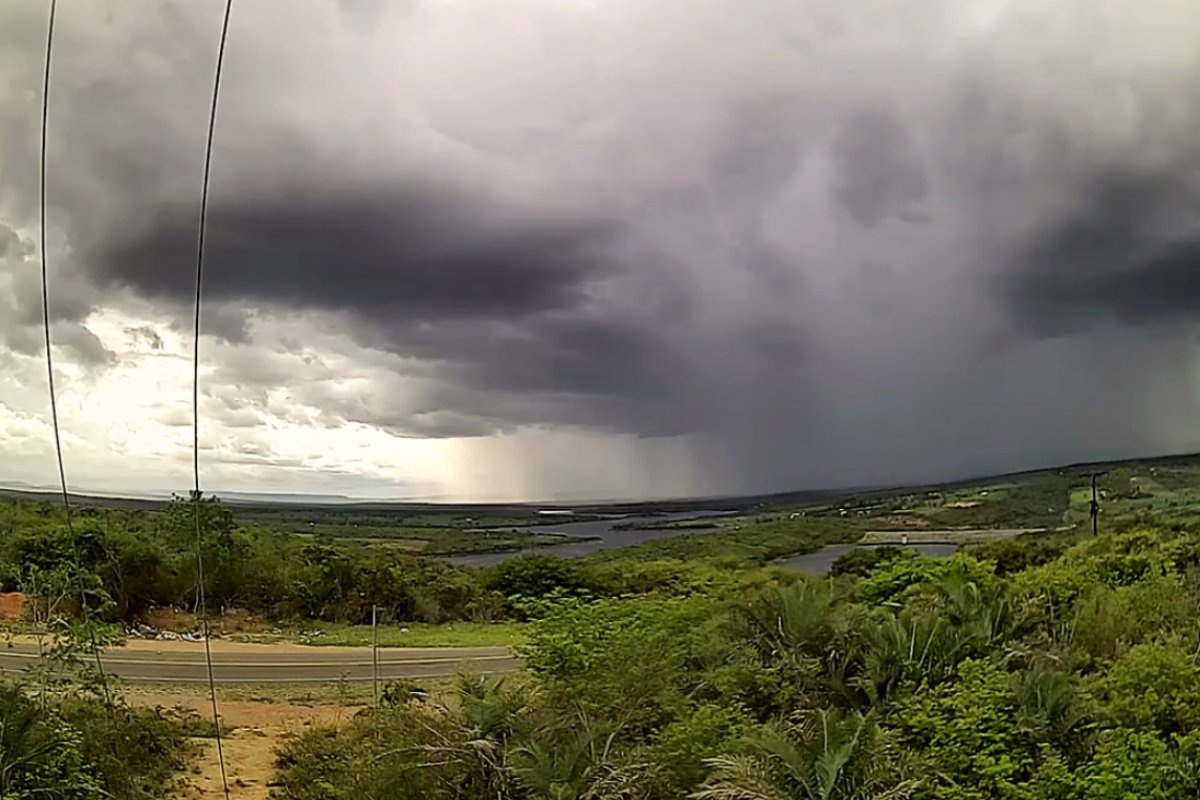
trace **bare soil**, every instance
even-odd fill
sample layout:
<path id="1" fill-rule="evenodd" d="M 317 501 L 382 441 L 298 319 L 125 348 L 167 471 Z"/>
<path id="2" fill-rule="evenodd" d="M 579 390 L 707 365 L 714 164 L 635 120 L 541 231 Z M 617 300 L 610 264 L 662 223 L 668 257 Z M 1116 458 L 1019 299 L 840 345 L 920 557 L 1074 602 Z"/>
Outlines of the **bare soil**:
<path id="1" fill-rule="evenodd" d="M 274 771 L 275 751 L 286 737 L 315 725 L 337 725 L 349 720 L 359 708 L 325 704 L 312 704 L 231 700 L 218 697 L 223 730 L 222 746 L 232 800 L 267 800 Z M 224 800 L 215 738 L 196 738 L 198 753 L 186 778 L 185 786 L 178 795 L 179 800 Z M 211 718 L 211 701 L 206 693 L 185 690 L 132 687 L 126 695 L 130 704 L 155 707 L 192 709 L 205 718 Z"/>

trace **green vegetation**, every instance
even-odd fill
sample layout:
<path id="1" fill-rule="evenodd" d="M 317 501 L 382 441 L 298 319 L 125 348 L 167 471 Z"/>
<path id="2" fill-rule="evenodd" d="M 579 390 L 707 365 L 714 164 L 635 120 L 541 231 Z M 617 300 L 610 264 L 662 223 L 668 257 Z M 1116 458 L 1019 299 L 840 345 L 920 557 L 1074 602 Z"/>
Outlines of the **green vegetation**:
<path id="1" fill-rule="evenodd" d="M 403 550 L 429 556 L 441 556 L 514 550 L 559 544 L 563 537 L 518 528 L 592 519 L 589 515 L 574 515 L 569 518 L 538 514 L 534 510 L 485 506 L 475 509 L 462 508 L 453 511 L 415 510 L 358 504 L 314 506 L 292 505 L 228 505 L 235 524 L 242 527 L 288 533 L 327 542 L 385 543 Z"/>
<path id="2" fill-rule="evenodd" d="M 731 517 L 664 523 L 675 535 L 568 561 L 546 554 L 516 557 L 487 568 L 464 568 L 405 549 L 409 541 L 472 536 L 459 512 L 424 511 L 398 520 L 362 507 L 316 523 L 291 508 L 274 522 L 207 500 L 201 509 L 207 592 L 212 608 L 244 608 L 313 643 L 369 644 L 371 609 L 382 609 L 382 644 L 506 644 L 520 651 L 526 670 L 505 680 L 466 678 L 435 691 L 400 680 L 386 686 L 380 703 L 334 728 L 314 728 L 294 736 L 278 754 L 279 800 L 354 800 L 385 797 L 537 800 L 855 798 L 990 800 L 1190 799 L 1200 795 L 1200 460 L 1173 459 L 1112 465 L 1099 481 L 1102 536 L 1089 533 L 1090 467 L 1050 470 L 943 487 L 795 500 Z M 180 501 L 162 510 L 81 508 L 76 518 L 78 568 L 61 513 L 48 503 L 0 503 L 0 588 L 26 591 L 40 620 L 78 616 L 81 585 L 88 618 L 127 623 L 161 606 L 190 607 L 196 596 L 192 507 Z M 32 787 L 53 786 L 49 798 L 159 797 L 181 762 L 182 727 L 170 719 L 73 699 L 46 675 L 24 687 L 0 691 L 2 745 L 0 797 L 33 798 Z M 986 527 L 1040 531 L 966 546 L 950 559 L 921 558 L 902 546 L 851 551 L 819 580 L 771 563 L 780 557 L 858 540 L 871 531 L 956 531 L 965 542 Z M 337 697 L 367 704 L 373 695 L 362 685 Z"/>
<path id="3" fill-rule="evenodd" d="M 178 773 L 185 765 L 188 752 L 186 737 L 196 729 L 191 719 L 172 718 L 160 711 L 136 710 L 110 698 L 107 690 L 83 661 L 82 625 L 63 629 L 49 647 L 47 659 L 19 684 L 0 683 L 0 798 L 7 800 L 100 800 L 105 797 L 126 800 L 155 800 L 168 796 L 178 785 Z"/>
<path id="4" fill-rule="evenodd" d="M 376 608 L 387 644 L 507 643 L 512 631 L 492 628 L 491 623 L 524 620 L 526 603 L 554 592 L 604 598 L 645 593 L 668 587 L 712 585 L 751 562 L 760 563 L 782 554 L 813 549 L 828 541 L 848 541 L 859 535 L 853 523 L 835 519 L 785 520 L 768 517 L 731 523 L 710 535 L 674 537 L 628 549 L 620 560 L 605 555 L 573 561 L 543 555 L 519 556 L 484 569 L 468 568 L 389 547 L 343 540 L 316 541 L 297 535 L 237 525 L 233 511 L 215 500 L 203 502 L 201 518 L 207 600 L 211 609 L 242 609 L 297 630 L 321 629 L 316 623 L 365 625 Z M 61 510 L 50 504 L 0 501 L 0 591 L 20 590 L 40 598 L 34 607 L 44 619 L 67 613 L 82 579 L 93 619 L 131 623 L 160 608 L 194 609 L 197 595 L 192 504 L 179 500 L 160 512 L 95 508 L 77 509 L 73 547 Z M 313 642 L 363 640 L 363 635 L 334 628 L 334 636 L 313 638 Z M 476 623 L 459 629 L 420 627 L 452 622 Z"/>
<path id="5" fill-rule="evenodd" d="M 331 533 L 354 537 L 366 535 L 362 531 L 373 531 L 376 535 L 387 536 L 389 530 L 398 529 L 435 534 L 440 530 L 470 530 L 537 525 L 560 524 L 565 521 L 587 521 L 597 517 L 585 514 L 563 515 L 544 515 L 529 509 L 483 506 L 475 508 L 460 506 L 453 510 L 407 509 L 403 506 L 360 504 L 340 505 L 232 505 L 237 521 L 241 524 L 291 532 L 311 532 L 313 528 L 323 527 Z"/>
<path id="6" fill-rule="evenodd" d="M 528 617 L 527 676 L 517 683 L 465 678 L 449 700 L 402 692 L 340 730 L 319 729 L 297 736 L 280 755 L 281 798 L 343 800 L 374 797 L 477 798 L 914 798 L 918 800 L 1193 798 L 1200 787 L 1200 533 L 1161 526 L 1082 539 L 1031 537 L 992 544 L 940 561 L 895 549 L 849 563 L 837 579 L 808 579 L 786 571 L 746 568 L 703 586 L 679 584 L 630 597 L 546 596 L 524 608 Z M 981 556 L 998 550 L 1006 566 Z"/>
<path id="7" fill-rule="evenodd" d="M 672 559 L 682 560 L 715 559 L 762 564 L 783 556 L 813 551 L 825 545 L 857 541 L 865 529 L 862 520 L 841 518 L 833 515 L 819 515 L 792 519 L 789 515 L 760 514 L 751 516 L 733 517 L 710 523 L 705 520 L 705 527 L 693 533 L 652 540 L 623 548 L 599 552 L 585 560 L 596 562 Z"/>
<path id="8" fill-rule="evenodd" d="M 143 800 L 166 797 L 184 763 L 184 739 L 179 729 L 168 719 L 152 712 L 135 711 L 120 705 L 110 710 L 96 701 L 79 701 L 40 705 L 18 687 L 0 684 L 0 796 L 8 800 L 30 800 L 46 798 L 53 800 L 98 800 L 109 797 Z"/>
<path id="9" fill-rule="evenodd" d="M 516 646 L 525 643 L 524 624 L 512 622 L 483 623 L 458 621 L 434 625 L 424 623 L 396 624 L 380 626 L 377 633 L 379 645 L 387 647 L 461 647 Z M 303 640 L 308 644 L 330 646 L 370 646 L 374 637 L 370 625 L 348 625 L 344 623 L 315 622 L 293 631 L 284 632 L 286 638 Z"/>
<path id="10" fill-rule="evenodd" d="M 501 614 L 504 600 L 468 571 L 437 560 L 419 558 L 390 548 L 314 542 L 292 535 L 235 525 L 230 509 L 212 501 L 205 501 L 202 514 L 206 591 L 211 609 L 241 608 L 270 617 L 369 623 L 372 603 L 382 608 L 383 619 L 439 622 L 451 619 L 491 619 Z M 76 545 L 73 549 L 60 510 L 49 505 L 5 503 L 0 508 L 0 590 L 20 590 L 42 597 L 72 597 L 80 573 L 91 590 L 88 602 L 100 619 L 132 621 L 156 607 L 192 608 L 196 600 L 195 532 L 191 505 L 180 500 L 161 513 L 80 508 L 75 521 Z"/>

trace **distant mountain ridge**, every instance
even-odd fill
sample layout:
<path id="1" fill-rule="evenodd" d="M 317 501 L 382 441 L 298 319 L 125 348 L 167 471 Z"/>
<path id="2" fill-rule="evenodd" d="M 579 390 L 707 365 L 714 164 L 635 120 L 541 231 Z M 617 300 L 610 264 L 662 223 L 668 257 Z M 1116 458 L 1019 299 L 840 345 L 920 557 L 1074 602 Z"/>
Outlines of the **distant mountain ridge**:
<path id="1" fill-rule="evenodd" d="M 716 496 L 647 500 L 572 501 L 566 500 L 495 502 L 450 502 L 433 499 L 398 498 L 394 499 L 355 498 L 348 495 L 227 491 L 213 490 L 204 492 L 236 505 L 341 506 L 367 511 L 427 511 L 570 510 L 582 513 L 607 513 L 616 514 L 693 511 L 698 509 L 743 510 L 761 506 L 809 502 L 836 497 L 875 495 L 901 491 L 921 491 L 974 485 L 1002 479 L 1055 471 L 1086 471 L 1137 463 L 1150 464 L 1200 460 L 1200 453 L 1177 454 L 1117 459 L 1099 462 L 1084 462 L 982 476 L 973 476 L 935 483 L 845 487 L 833 489 L 802 490 L 739 496 Z M 72 500 L 116 507 L 158 505 L 170 500 L 173 492 L 85 492 L 72 490 Z M 61 496 L 58 487 L 44 487 L 13 480 L 0 486 L 0 497 L 52 501 Z M 173 493 L 187 497 L 187 489 Z"/>

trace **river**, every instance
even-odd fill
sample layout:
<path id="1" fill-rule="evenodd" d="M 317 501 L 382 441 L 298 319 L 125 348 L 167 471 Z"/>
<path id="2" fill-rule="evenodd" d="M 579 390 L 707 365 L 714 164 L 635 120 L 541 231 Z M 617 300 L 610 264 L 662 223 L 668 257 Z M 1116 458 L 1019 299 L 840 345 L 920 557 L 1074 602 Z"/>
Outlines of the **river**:
<path id="1" fill-rule="evenodd" d="M 553 555 L 564 558 L 574 558 L 605 550 L 624 547 L 656 539 L 687 534 L 704 534 L 712 529 L 691 530 L 653 528 L 647 529 L 615 530 L 614 526 L 707 518 L 732 514 L 728 511 L 691 511 L 645 516 L 627 516 L 608 519 L 508 528 L 502 530 L 523 530 L 531 533 L 556 534 L 578 540 L 561 544 L 507 551 L 480 553 L 449 557 L 447 560 L 460 565 L 478 567 L 491 565 L 520 555 L 537 554 Z"/>
<path id="2" fill-rule="evenodd" d="M 826 575 L 837 559 L 853 550 L 877 547 L 883 545 L 867 545 L 841 544 L 827 546 L 817 551 L 788 557 L 775 561 L 774 565 L 791 567 L 815 575 Z M 936 557 L 948 557 L 958 550 L 958 546 L 951 544 L 914 544 L 912 545 L 894 545 L 907 547 L 922 555 Z"/>

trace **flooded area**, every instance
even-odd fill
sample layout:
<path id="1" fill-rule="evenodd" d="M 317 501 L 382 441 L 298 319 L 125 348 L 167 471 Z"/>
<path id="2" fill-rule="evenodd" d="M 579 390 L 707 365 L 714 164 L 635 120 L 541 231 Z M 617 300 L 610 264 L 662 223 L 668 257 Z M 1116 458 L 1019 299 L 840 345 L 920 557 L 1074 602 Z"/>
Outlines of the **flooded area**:
<path id="1" fill-rule="evenodd" d="M 702 527 L 707 519 L 732 515 L 738 512 L 710 510 L 666 513 L 640 516 L 616 516 L 607 519 L 560 523 L 532 526 L 516 526 L 492 529 L 499 531 L 516 531 L 563 536 L 565 543 L 506 551 L 475 553 L 446 557 L 448 561 L 459 565 L 478 567 L 493 565 L 521 555 L 540 554 L 574 558 L 605 550 L 625 547 L 657 539 L 690 534 L 701 535 L 712 532 L 713 528 Z M 838 558 L 854 550 L 883 546 L 883 541 L 872 541 L 873 537 L 892 536 L 893 532 L 873 532 L 864 537 L 864 542 L 829 546 L 813 552 L 784 558 L 773 563 L 818 575 L 826 574 Z M 905 547 L 926 556 L 947 557 L 955 553 L 961 544 L 945 542 L 917 542 L 904 545 L 894 542 L 885 543 Z M 685 521 L 696 520 L 697 528 L 638 528 L 633 526 Z M 936 534 L 940 532 L 913 533 L 913 538 Z"/>
<path id="2" fill-rule="evenodd" d="M 773 562 L 778 566 L 786 566 L 816 575 L 826 575 L 836 560 L 842 556 L 859 549 L 870 549 L 881 545 L 842 544 L 828 546 L 813 552 L 789 557 Z M 922 555 L 934 557 L 948 557 L 958 550 L 958 546 L 953 544 L 933 543 L 925 544 L 893 545 L 906 547 Z"/>
<path id="3" fill-rule="evenodd" d="M 451 557 L 446 560 L 460 565 L 477 567 L 495 564 L 520 555 L 537 554 L 553 555 L 564 558 L 574 558 L 605 550 L 618 548 L 666 537 L 711 532 L 711 528 L 700 528 L 692 530 L 676 528 L 657 528 L 623 529 L 626 525 L 661 524 L 674 521 L 694 520 L 730 515 L 730 511 L 690 511 L 646 516 L 627 516 L 607 519 L 502 529 L 527 531 L 532 533 L 560 535 L 567 538 L 567 542 L 563 544 L 499 552 L 478 553 Z"/>

